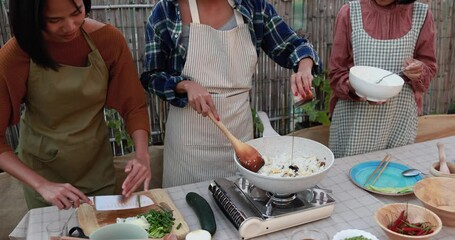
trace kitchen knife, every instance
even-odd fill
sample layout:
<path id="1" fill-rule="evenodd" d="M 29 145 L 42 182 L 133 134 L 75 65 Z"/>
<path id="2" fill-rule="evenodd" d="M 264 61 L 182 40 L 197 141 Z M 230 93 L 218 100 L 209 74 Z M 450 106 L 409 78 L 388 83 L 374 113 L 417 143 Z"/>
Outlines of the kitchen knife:
<path id="1" fill-rule="evenodd" d="M 119 210 L 132 209 L 149 206 L 154 204 L 152 199 L 144 195 L 134 195 L 126 199 L 123 195 L 106 195 L 104 196 L 92 196 L 88 198 L 93 202 L 95 210 L 100 211 Z"/>

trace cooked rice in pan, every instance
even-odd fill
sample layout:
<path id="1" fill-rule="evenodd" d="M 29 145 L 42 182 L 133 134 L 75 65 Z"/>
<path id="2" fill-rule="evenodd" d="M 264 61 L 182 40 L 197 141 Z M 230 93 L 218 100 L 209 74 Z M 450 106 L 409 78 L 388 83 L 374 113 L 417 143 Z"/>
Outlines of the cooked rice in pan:
<path id="1" fill-rule="evenodd" d="M 325 162 L 315 156 L 293 156 L 293 159 L 291 159 L 291 154 L 283 154 L 274 157 L 266 156 L 262 156 L 265 162 L 264 166 L 257 172 L 263 175 L 277 177 L 294 177 L 309 176 L 322 171 L 325 167 Z"/>

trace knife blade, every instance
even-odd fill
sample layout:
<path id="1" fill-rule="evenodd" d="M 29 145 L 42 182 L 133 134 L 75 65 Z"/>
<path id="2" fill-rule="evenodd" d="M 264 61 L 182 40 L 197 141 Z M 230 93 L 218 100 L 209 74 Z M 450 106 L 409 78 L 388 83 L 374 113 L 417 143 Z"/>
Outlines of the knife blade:
<path id="1" fill-rule="evenodd" d="M 144 195 L 134 195 L 126 199 L 123 195 L 106 195 L 104 196 L 93 196 L 89 197 L 93 203 L 96 210 L 100 211 L 119 210 L 132 209 L 149 206 L 154 204 L 152 199 Z"/>

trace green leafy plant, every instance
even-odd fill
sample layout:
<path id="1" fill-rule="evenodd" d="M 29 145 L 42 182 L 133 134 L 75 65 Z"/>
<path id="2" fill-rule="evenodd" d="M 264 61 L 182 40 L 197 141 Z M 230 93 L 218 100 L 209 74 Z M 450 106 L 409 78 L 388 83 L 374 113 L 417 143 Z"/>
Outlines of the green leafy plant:
<path id="1" fill-rule="evenodd" d="M 303 111 L 308 115 L 311 122 L 317 122 L 321 124 L 326 126 L 330 125 L 330 120 L 328 114 L 330 95 L 331 91 L 328 80 L 328 75 L 327 70 L 314 78 L 312 84 L 316 91 L 317 96 L 321 96 L 324 100 L 322 104 L 319 99 L 307 103 L 301 106 Z"/>
<path id="2" fill-rule="evenodd" d="M 123 146 L 124 153 L 130 153 L 134 151 L 134 145 L 132 139 L 126 130 L 125 127 L 123 120 L 118 113 L 118 112 L 113 109 L 105 109 L 104 114 L 107 125 L 112 131 L 115 144 L 119 146 L 120 148 Z M 117 155 L 116 151 L 113 155 Z"/>
<path id="3" fill-rule="evenodd" d="M 258 116 L 257 113 L 256 109 L 252 108 L 252 114 L 254 127 L 260 132 L 262 133 L 264 130 L 264 126 L 262 122 Z"/>
<path id="4" fill-rule="evenodd" d="M 455 114 L 455 103 L 451 103 L 448 108 L 448 114 Z"/>

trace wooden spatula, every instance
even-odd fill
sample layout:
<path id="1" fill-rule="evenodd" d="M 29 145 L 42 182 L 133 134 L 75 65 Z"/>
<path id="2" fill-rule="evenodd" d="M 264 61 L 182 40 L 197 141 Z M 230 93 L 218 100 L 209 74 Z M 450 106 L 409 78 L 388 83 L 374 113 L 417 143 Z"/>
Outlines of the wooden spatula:
<path id="1" fill-rule="evenodd" d="M 233 146 L 236 154 L 242 166 L 250 170 L 251 171 L 256 172 L 263 166 L 265 162 L 260 154 L 256 149 L 249 145 L 243 142 L 238 139 L 233 135 L 231 133 L 225 126 L 222 122 L 214 118 L 213 113 L 209 112 L 208 116 L 224 134 L 229 140 Z"/>

